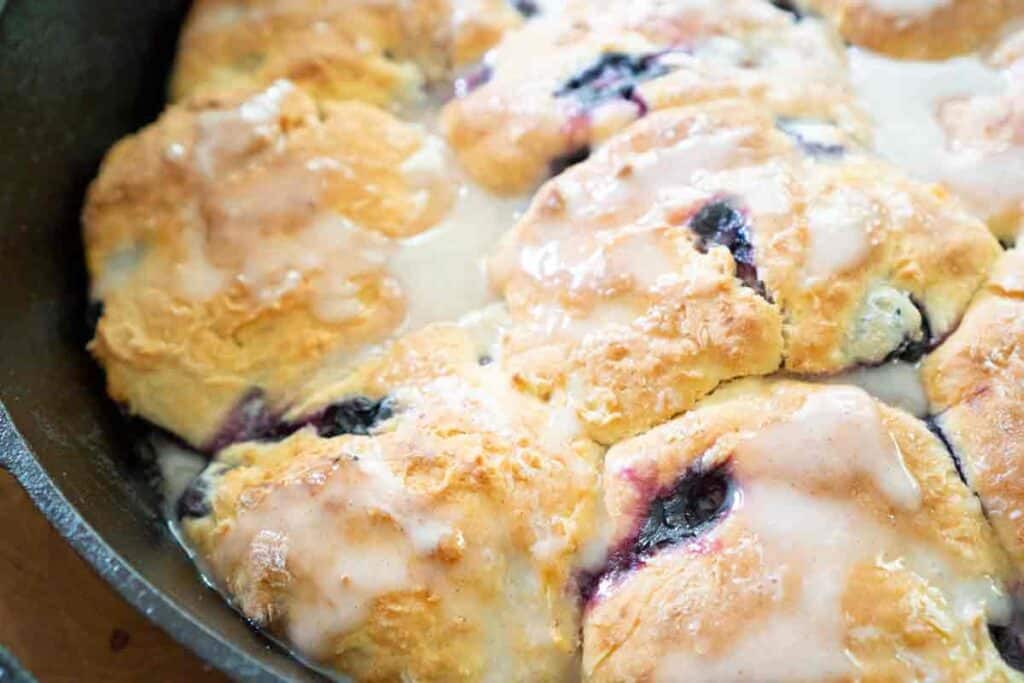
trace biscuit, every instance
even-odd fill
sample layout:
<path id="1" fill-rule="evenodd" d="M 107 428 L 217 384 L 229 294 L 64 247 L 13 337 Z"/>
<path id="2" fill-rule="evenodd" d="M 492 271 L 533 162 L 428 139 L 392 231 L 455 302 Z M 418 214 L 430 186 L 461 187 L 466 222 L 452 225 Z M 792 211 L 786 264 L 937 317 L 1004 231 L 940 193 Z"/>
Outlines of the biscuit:
<path id="1" fill-rule="evenodd" d="M 1015 250 L 1007 253 L 999 262 L 991 278 L 972 303 L 959 329 L 925 361 L 922 374 L 936 425 L 958 459 L 966 481 L 979 497 L 989 519 L 1019 569 L 1024 570 L 1024 520 L 1021 513 L 1024 502 L 1024 252 Z"/>
<path id="2" fill-rule="evenodd" d="M 388 264 L 402 238 L 425 232 L 451 208 L 455 186 L 444 165 L 440 141 L 382 111 L 357 102 L 318 106 L 289 82 L 281 81 L 256 94 L 194 99 L 170 108 L 157 122 L 112 148 L 89 192 L 82 218 L 94 298 L 104 306 L 90 349 L 106 370 L 109 394 L 126 408 L 198 447 L 213 448 L 253 430 L 301 395 L 299 388 L 321 365 L 343 365 L 369 344 L 389 338 L 410 314 L 410 296 Z"/>
<path id="3" fill-rule="evenodd" d="M 720 392 L 684 416 L 611 448 L 605 461 L 604 493 L 613 531 L 606 569 L 592 580 L 584 615 L 584 679 L 591 681 L 658 680 L 827 680 L 831 681 L 946 680 L 1018 681 L 992 642 L 987 625 L 1007 623 L 1011 607 L 1006 585 L 1013 575 L 976 500 L 960 481 L 940 441 L 918 420 L 876 402 L 857 388 L 746 380 Z"/>
<path id="4" fill-rule="evenodd" d="M 569 413 L 559 413 L 516 391 L 495 365 L 479 366 L 475 341 L 455 325 L 436 325 L 399 340 L 385 356 L 367 365 L 348 405 L 378 406 L 375 410 L 350 410 L 350 421 L 321 419 L 277 443 L 241 443 L 223 451 L 183 498 L 184 529 L 219 585 L 250 620 L 286 640 L 306 656 L 361 681 L 424 680 L 568 680 L 578 673 L 580 604 L 574 587 L 577 572 L 600 558 L 600 546 L 587 547 L 597 535 L 599 449 L 584 437 Z"/>

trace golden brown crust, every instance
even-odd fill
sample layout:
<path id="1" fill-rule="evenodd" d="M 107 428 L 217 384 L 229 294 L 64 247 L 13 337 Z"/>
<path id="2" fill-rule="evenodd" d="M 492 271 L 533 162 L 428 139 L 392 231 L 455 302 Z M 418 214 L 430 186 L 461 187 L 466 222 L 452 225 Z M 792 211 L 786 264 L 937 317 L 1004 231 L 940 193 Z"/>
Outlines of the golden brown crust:
<path id="1" fill-rule="evenodd" d="M 432 226 L 451 205 L 453 186 L 443 172 L 407 174 L 402 165 L 432 144 L 419 129 L 403 124 L 384 112 L 359 103 L 327 105 L 319 111 L 310 99 L 285 81 L 257 94 L 198 99 L 170 109 L 158 122 L 113 148 L 89 193 L 83 218 L 93 296 L 105 304 L 91 349 L 107 370 L 110 395 L 133 412 L 197 445 L 207 445 L 235 406 L 246 396 L 259 392 L 269 411 L 279 411 L 295 399 L 299 383 L 319 364 L 336 362 L 395 331 L 405 317 L 405 295 L 386 266 L 391 239 L 416 234 Z"/>
<path id="2" fill-rule="evenodd" d="M 507 362 L 523 387 L 542 396 L 564 388 L 593 437 L 608 444 L 686 410 L 720 382 L 736 377 L 771 373 L 780 367 L 806 374 L 834 373 L 859 363 L 877 363 L 944 337 L 954 326 L 1000 249 L 986 229 L 937 186 L 922 185 L 848 147 L 823 160 L 808 151 L 809 141 L 781 133 L 769 113 L 734 101 L 654 112 L 608 142 L 594 156 L 546 184 L 492 262 L 492 277 L 506 298 L 514 324 L 506 343 Z"/>
<path id="3" fill-rule="evenodd" d="M 1024 13 L 1024 4 L 1018 0 L 935 0 L 931 2 L 909 2 L 905 11 L 899 12 L 899 2 L 889 3 L 870 0 L 802 0 L 802 4 L 821 12 L 835 24 L 844 38 L 851 42 L 883 53 L 902 58 L 927 59 L 942 59 L 976 50 L 988 41 L 1011 19 Z"/>
<path id="4" fill-rule="evenodd" d="M 959 480 L 940 442 L 916 419 L 878 404 L 853 388 L 747 380 L 719 393 L 685 416 L 613 447 L 606 458 L 604 485 L 613 530 L 611 545 L 624 552 L 646 515 L 653 496 L 698 473 L 723 468 L 733 485 L 731 508 L 717 521 L 694 537 L 642 555 L 602 580 L 584 615 L 584 673 L 589 681 L 682 679 L 697 669 L 706 680 L 803 678 L 807 680 L 866 681 L 909 680 L 935 675 L 958 680 L 1017 680 L 986 636 L 986 604 L 979 593 L 957 591 L 973 582 L 994 580 L 997 587 L 1012 574 L 975 500 Z M 874 557 L 875 542 L 890 535 L 886 550 Z"/>
<path id="5" fill-rule="evenodd" d="M 649 110 L 732 97 L 754 100 L 780 115 L 832 119 L 861 134 L 864 126 L 848 88 L 841 46 L 818 21 L 797 22 L 768 3 L 731 0 L 695 6 L 689 3 L 627 2 L 616 0 L 596 12 L 584 2 L 572 10 L 534 20 L 499 44 L 486 60 L 488 81 L 447 105 L 443 113 L 443 129 L 458 157 L 475 180 L 496 192 L 511 194 L 530 189 L 566 159 L 600 143 Z M 608 54 L 627 63 L 610 66 L 604 76 L 592 78 Z"/>
<path id="6" fill-rule="evenodd" d="M 495 366 L 479 367 L 471 339 L 453 325 L 438 325 L 404 339 L 363 371 L 363 395 L 386 390 L 394 415 L 373 428 L 370 436 L 317 437 L 309 428 L 278 444 L 239 444 L 221 453 L 208 475 L 210 515 L 186 521 L 185 528 L 214 573 L 249 617 L 299 646 L 308 655 L 359 680 L 481 680 L 499 673 L 506 680 L 563 680 L 578 666 L 578 602 L 569 589 L 596 522 L 599 451 L 568 422 L 561 422 L 546 406 L 516 393 Z"/>
<path id="7" fill-rule="evenodd" d="M 1014 250 L 1006 254 L 996 267 L 992 277 L 973 302 L 960 327 L 925 363 L 922 374 L 937 424 L 960 460 L 969 484 L 979 496 L 989 518 L 1019 568 L 1024 569 L 1024 522 L 1021 511 L 1024 500 L 1024 252 Z"/>
<path id="8" fill-rule="evenodd" d="M 194 4 L 181 38 L 178 60 L 171 88 L 173 98 L 230 89 L 258 89 L 282 78 L 291 79 L 320 100 L 357 99 L 382 106 L 414 99 L 425 78 L 435 79 L 451 69 L 475 61 L 509 29 L 519 25 L 520 17 L 505 0 L 341 0 L 202 0 Z"/>

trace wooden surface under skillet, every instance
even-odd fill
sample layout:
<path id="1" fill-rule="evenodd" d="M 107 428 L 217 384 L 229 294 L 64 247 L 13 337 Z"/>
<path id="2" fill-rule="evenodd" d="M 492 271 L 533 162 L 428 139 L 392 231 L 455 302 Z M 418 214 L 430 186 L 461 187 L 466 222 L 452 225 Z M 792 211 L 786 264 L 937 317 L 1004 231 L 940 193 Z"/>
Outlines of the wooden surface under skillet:
<path id="1" fill-rule="evenodd" d="M 87 681 L 121 682 L 126 681 L 186 681 L 200 683 L 227 680 L 161 631 L 116 594 L 54 531 L 10 475 L 0 471 L 0 640 L 40 682 Z"/>

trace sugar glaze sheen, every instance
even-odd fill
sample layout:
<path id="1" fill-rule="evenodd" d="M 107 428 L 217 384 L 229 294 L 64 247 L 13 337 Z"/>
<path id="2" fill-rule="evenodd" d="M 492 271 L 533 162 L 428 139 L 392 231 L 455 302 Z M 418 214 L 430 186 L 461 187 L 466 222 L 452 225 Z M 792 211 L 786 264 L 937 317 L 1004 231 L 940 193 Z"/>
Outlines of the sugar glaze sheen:
<path id="1" fill-rule="evenodd" d="M 1013 298 L 1009 274 L 985 285 L 989 272 L 1021 228 L 1020 37 L 1010 32 L 989 50 L 930 61 L 899 60 L 840 43 L 826 1 L 358 0 L 339 11 L 331 2 L 198 0 L 186 31 L 171 105 L 159 121 L 114 148 L 91 191 L 84 216 L 93 297 L 101 314 L 91 349 L 106 369 L 112 398 L 161 429 L 154 437 L 170 526 L 205 577 L 244 617 L 323 674 L 341 680 L 1023 680 L 998 652 L 1017 640 L 1011 562 L 973 494 L 993 496 L 957 426 L 963 405 L 945 415 L 928 368 L 984 286 Z M 909 32 L 959 11 L 960 0 L 864 0 L 862 10 L 892 18 Z"/>

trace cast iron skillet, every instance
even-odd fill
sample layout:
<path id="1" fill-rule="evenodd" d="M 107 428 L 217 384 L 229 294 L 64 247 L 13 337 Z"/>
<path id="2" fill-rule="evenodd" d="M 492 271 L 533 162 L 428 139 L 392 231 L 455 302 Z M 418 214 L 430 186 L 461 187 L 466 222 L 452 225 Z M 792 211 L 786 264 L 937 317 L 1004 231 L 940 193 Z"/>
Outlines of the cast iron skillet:
<path id="1" fill-rule="evenodd" d="M 252 630 L 203 583 L 162 522 L 157 497 L 134 458 L 124 420 L 104 397 L 101 373 L 86 353 L 86 282 L 80 238 L 79 212 L 85 188 L 105 150 L 118 138 L 152 120 L 161 109 L 176 36 L 188 2 L 181 0 L 0 0 L 0 464 L 14 474 L 54 526 L 124 597 L 182 643 L 234 678 L 250 681 L 317 680 L 315 676 Z"/>

